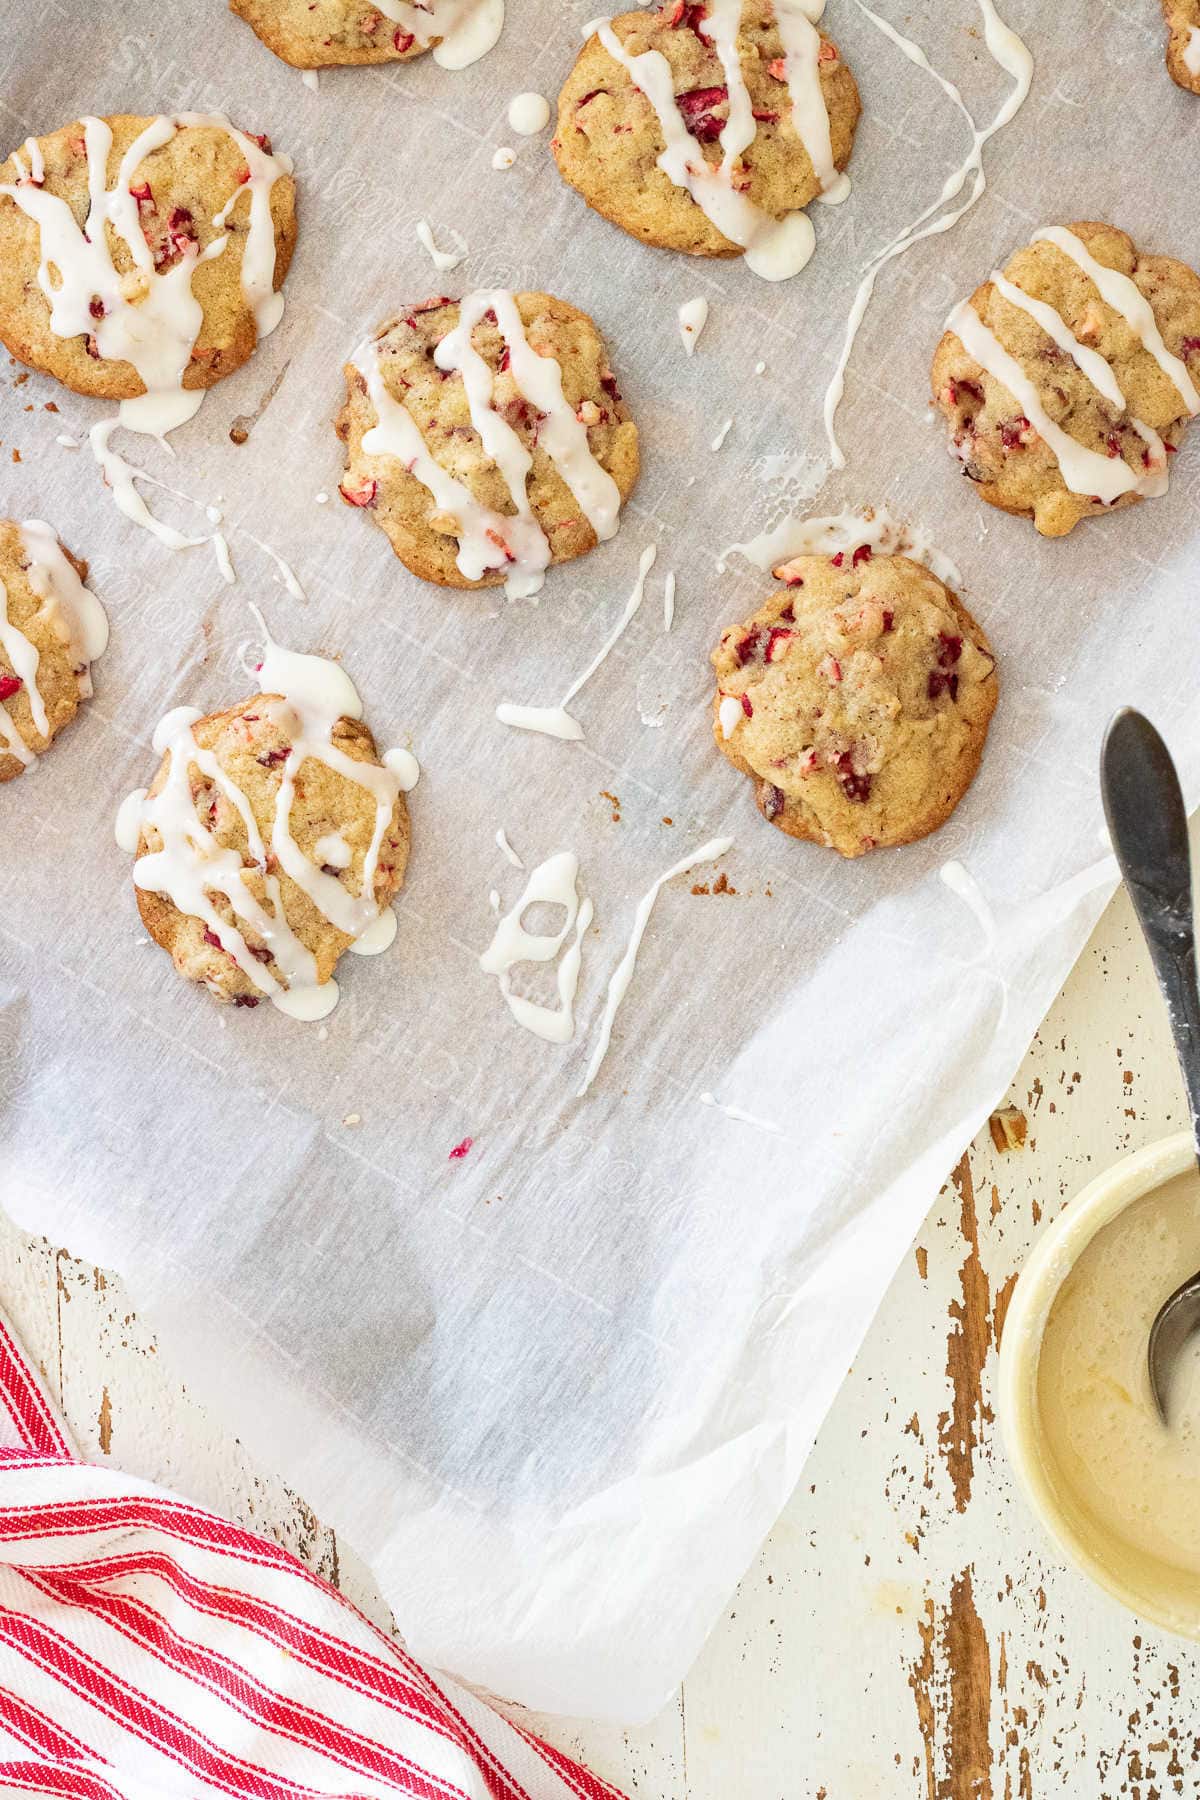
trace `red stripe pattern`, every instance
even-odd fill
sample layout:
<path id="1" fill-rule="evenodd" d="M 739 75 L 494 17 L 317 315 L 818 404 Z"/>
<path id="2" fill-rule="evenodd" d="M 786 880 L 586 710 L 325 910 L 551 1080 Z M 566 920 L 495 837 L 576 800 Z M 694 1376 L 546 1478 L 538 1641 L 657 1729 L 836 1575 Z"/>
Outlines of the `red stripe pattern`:
<path id="1" fill-rule="evenodd" d="M 471 1694 L 431 1677 L 395 1642 L 280 1546 L 144 1483 L 79 1461 L 43 1387 L 0 1317 L 0 1797 L 32 1794 L 82 1800 L 396 1800 L 622 1800 L 615 1790 L 537 1739 L 513 1727 Z"/>

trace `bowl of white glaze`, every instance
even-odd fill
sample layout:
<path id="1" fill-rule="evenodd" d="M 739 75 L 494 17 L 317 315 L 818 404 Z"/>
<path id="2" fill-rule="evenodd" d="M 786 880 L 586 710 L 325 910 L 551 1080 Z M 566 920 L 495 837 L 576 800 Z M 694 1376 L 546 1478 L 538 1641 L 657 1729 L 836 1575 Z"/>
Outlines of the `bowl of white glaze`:
<path id="1" fill-rule="evenodd" d="M 1124 1158 L 1083 1189 L 1039 1238 L 1014 1289 L 1003 1332 L 998 1373 L 998 1412 L 1009 1458 L 1033 1510 L 1068 1561 L 1139 1617 L 1185 1637 L 1200 1638 L 1200 1339 L 1186 1349 L 1173 1386 L 1170 1427 L 1161 1425 L 1151 1397 L 1146 1361 L 1149 1328 L 1158 1307 L 1179 1284 L 1200 1269 L 1200 1181 L 1191 1134 L 1181 1132 Z"/>

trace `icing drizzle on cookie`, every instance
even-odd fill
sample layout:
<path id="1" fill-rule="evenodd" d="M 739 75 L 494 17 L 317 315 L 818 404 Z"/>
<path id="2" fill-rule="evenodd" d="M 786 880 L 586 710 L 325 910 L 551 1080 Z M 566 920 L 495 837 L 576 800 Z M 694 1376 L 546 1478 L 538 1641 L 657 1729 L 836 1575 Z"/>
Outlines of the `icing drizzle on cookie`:
<path id="1" fill-rule="evenodd" d="M 261 996 L 292 1017 L 308 1020 L 324 1017 L 338 1001 L 336 981 L 318 982 L 316 960 L 286 919 L 279 874 L 293 881 L 327 922 L 352 940 L 351 948 L 367 955 L 387 947 L 395 933 L 394 914 L 376 903 L 374 890 L 381 852 L 399 794 L 414 786 L 419 770 L 410 752 L 388 752 L 381 766 L 352 759 L 332 739 L 339 718 L 361 719 L 364 711 L 356 688 L 342 669 L 325 658 L 290 651 L 273 641 L 263 625 L 265 643 L 258 673 L 265 713 L 285 729 L 289 745 L 279 764 L 279 782 L 269 834 L 263 836 L 247 797 L 211 751 L 198 744 L 193 728 L 203 715 L 191 707 L 176 708 L 160 722 L 152 746 L 169 760 L 160 792 L 128 797 L 118 818 L 118 842 L 135 850 L 154 831 L 160 846 L 139 856 L 133 868 L 136 887 L 165 896 L 181 912 L 198 919 Z M 324 868 L 306 855 L 291 833 L 297 774 L 311 757 L 370 793 L 376 807 L 372 837 L 363 858 L 356 895 L 338 878 L 339 858 Z M 201 796 L 222 797 L 237 810 L 245 829 L 251 867 L 261 877 L 269 905 L 263 905 L 246 886 L 242 852 L 218 842 L 192 792 L 192 768 L 202 776 Z M 244 926 L 258 934 L 274 968 L 247 944 Z M 232 922 L 219 914 L 211 896 L 224 895 L 234 913 Z"/>
<path id="2" fill-rule="evenodd" d="M 90 444 L 120 510 L 175 550 L 207 540 L 186 537 L 152 516 L 135 487 L 141 473 L 110 448 L 109 438 L 117 425 L 161 440 L 196 414 L 206 391 L 182 386 L 203 322 L 203 310 L 191 287 L 198 266 L 222 256 L 230 240 L 223 228 L 244 194 L 250 194 L 240 273 L 241 287 L 260 341 L 279 325 L 284 297 L 274 291 L 275 237 L 269 197 L 276 179 L 291 172 L 291 160 L 236 129 L 223 114 L 184 113 L 152 119 L 123 154 L 112 188 L 106 177 L 113 133 L 103 118 L 82 119 L 89 197 L 88 215 L 82 229 L 65 199 L 46 190 L 35 165 L 14 184 L 0 184 L 0 193 L 9 197 L 38 227 L 40 256 L 38 282 L 50 308 L 50 329 L 61 338 L 85 336 L 100 361 L 128 361 L 142 381 L 146 392 L 121 402 L 116 416 L 92 427 Z M 173 260 L 161 267 L 141 227 L 141 210 L 157 206 L 148 183 L 135 188 L 134 178 L 141 163 L 184 128 L 211 127 L 228 134 L 246 160 L 247 174 L 211 222 L 222 233 L 202 251 L 191 231 L 191 215 L 181 218 L 170 238 Z M 110 229 L 127 248 L 134 269 L 121 275 L 114 264 L 108 236 Z"/>
<path id="3" fill-rule="evenodd" d="M 373 0 L 379 11 L 400 29 L 395 34 L 397 48 L 403 52 L 415 41 L 422 49 L 434 42 L 433 59 L 442 66 L 454 70 L 465 68 L 486 54 L 495 44 L 503 26 L 505 9 L 504 0 L 420 0 L 420 4 L 407 0 Z"/>
<path id="4" fill-rule="evenodd" d="M 784 280 L 798 273 L 811 258 L 816 236 L 807 214 L 801 209 L 776 220 L 756 206 L 736 186 L 734 176 L 740 158 L 756 137 L 757 127 L 737 48 L 743 0 L 709 0 L 709 11 L 695 28 L 710 41 L 721 63 L 728 95 L 729 117 L 718 138 L 722 158 L 715 166 L 700 152 L 675 95 L 671 64 L 657 49 L 631 54 L 613 30 L 611 16 L 586 27 L 652 104 L 666 146 L 656 161 L 670 179 L 688 193 L 718 231 L 743 249 L 748 267 L 765 280 Z M 819 80 L 821 37 L 814 24 L 824 11 L 824 0 L 776 0 L 776 19 L 785 50 L 784 69 L 794 125 L 821 184 L 821 200 L 838 203 L 850 192 L 850 182 L 834 168 L 828 115 Z"/>
<path id="5" fill-rule="evenodd" d="M 456 562 L 463 575 L 475 582 L 496 569 L 507 569 L 506 590 L 510 598 L 529 597 L 540 590 L 553 552 L 532 509 L 527 490 L 534 456 L 493 403 L 495 373 L 471 342 L 474 328 L 487 317 L 494 318 L 506 348 L 507 367 L 519 394 L 539 415 L 537 442 L 564 480 L 600 542 L 612 537 L 618 528 L 621 499 L 617 484 L 590 451 L 587 428 L 563 394 L 561 365 L 530 346 L 514 295 L 506 289 L 469 293 L 459 304 L 459 322 L 438 344 L 433 357 L 438 368 L 463 380 L 473 429 L 503 478 L 515 510 L 512 515 L 498 513 L 477 501 L 466 486 L 441 466 L 430 451 L 412 414 L 385 386 L 377 339 L 360 346 L 351 361 L 365 382 L 378 422 L 362 437 L 363 452 L 397 457 L 431 494 L 437 510 L 453 519 L 459 544 Z"/>
<path id="6" fill-rule="evenodd" d="M 86 698 L 93 694 L 89 665 L 103 653 L 108 643 L 108 620 L 99 599 L 87 588 L 64 552 L 53 529 L 41 520 L 28 520 L 19 528 L 29 587 L 42 603 L 38 614 L 62 640 L 70 654 L 80 696 Z M 9 618 L 7 589 L 0 580 L 0 648 L 13 671 L 13 678 L 0 677 L 6 688 L 13 679 L 19 684 L 5 699 L 23 691 L 28 702 L 35 731 L 44 738 L 50 737 L 50 722 L 37 679 L 41 656 L 34 642 Z M 32 764 L 36 756 L 24 740 L 6 706 L 0 700 L 0 753 L 10 754 L 26 768 Z"/>

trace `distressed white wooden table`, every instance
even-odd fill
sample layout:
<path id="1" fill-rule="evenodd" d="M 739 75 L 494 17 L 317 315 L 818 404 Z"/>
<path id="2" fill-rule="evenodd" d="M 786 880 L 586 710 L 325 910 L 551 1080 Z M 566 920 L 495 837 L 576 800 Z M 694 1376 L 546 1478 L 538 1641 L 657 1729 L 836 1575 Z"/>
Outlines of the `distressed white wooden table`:
<path id="1" fill-rule="evenodd" d="M 1200 1793 L 1200 1651 L 1137 1623 L 1056 1563 L 1013 1490 L 989 1402 L 996 1352 L 1013 1281 L 1036 1230 L 1096 1169 L 1185 1121 L 1165 1020 L 1124 895 L 1110 907 L 1029 1053 L 1009 1098 L 1029 1122 L 1025 1147 L 1001 1153 L 984 1131 L 935 1202 L 820 1436 L 800 1487 L 677 1698 L 650 1727 L 626 1731 L 559 1719 L 532 1723 L 629 1792 L 666 1800 L 1094 1800 L 1157 1800 Z M 164 1482 L 289 1544 L 380 1620 L 388 1618 L 369 1575 L 335 1533 L 193 1401 L 162 1364 L 118 1279 L 0 1224 L 0 1297 L 47 1376 L 85 1453 Z"/>

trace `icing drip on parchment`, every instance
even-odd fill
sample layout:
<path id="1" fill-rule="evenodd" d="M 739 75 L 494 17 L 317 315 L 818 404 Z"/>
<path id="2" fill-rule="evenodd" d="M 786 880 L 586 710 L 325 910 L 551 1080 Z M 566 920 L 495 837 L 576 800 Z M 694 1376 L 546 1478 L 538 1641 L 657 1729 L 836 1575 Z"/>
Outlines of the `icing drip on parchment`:
<path id="1" fill-rule="evenodd" d="M 388 751 L 381 767 L 354 759 L 332 741 L 339 718 L 362 719 L 363 707 L 356 688 L 342 669 L 325 658 L 289 651 L 273 641 L 263 626 L 265 642 L 258 676 L 267 709 L 285 726 L 289 747 L 279 766 L 280 780 L 269 834 L 264 838 L 247 798 L 210 750 L 197 743 L 194 728 L 203 715 L 194 708 L 178 707 L 161 721 L 153 737 L 153 749 L 169 758 L 164 784 L 158 794 L 131 794 L 118 813 L 117 842 L 134 855 L 142 838 L 156 831 L 161 847 L 138 857 L 133 868 L 136 887 L 166 896 L 180 912 L 196 918 L 263 997 L 294 1018 L 312 1020 L 326 1016 L 338 1002 L 337 982 L 318 982 L 316 959 L 292 929 L 285 914 L 279 872 L 286 874 L 330 924 L 353 940 L 350 947 L 362 955 L 384 950 L 395 935 L 395 914 L 376 903 L 374 889 L 380 854 L 398 795 L 414 786 L 420 772 L 411 751 Z M 290 825 L 297 776 L 310 757 L 369 792 L 375 803 L 374 829 L 363 861 L 357 895 L 299 848 Z M 270 902 L 264 907 L 245 884 L 241 851 L 221 845 L 205 823 L 192 796 L 192 768 L 240 814 L 246 833 L 248 852 Z M 244 925 L 259 936 L 281 974 L 277 976 L 246 944 Z M 212 903 L 215 893 L 228 899 L 235 919 L 225 920 Z M 346 867 L 335 855 L 329 868 Z"/>
<path id="2" fill-rule="evenodd" d="M 659 893 L 667 883 L 701 864 L 715 862 L 732 848 L 732 838 L 724 837 L 708 841 L 660 875 L 638 904 L 630 937 L 622 957 L 609 982 L 604 1008 L 593 1049 L 584 1078 L 577 1092 L 577 1098 L 585 1095 L 599 1071 L 608 1050 L 614 1021 L 632 979 L 641 942 Z"/>
<path id="3" fill-rule="evenodd" d="M 1055 458 L 1068 490 L 1111 504 L 1125 494 L 1161 496 L 1169 487 L 1169 455 L 1157 431 L 1132 414 L 1127 421 L 1143 442 L 1140 472 L 1122 457 L 1083 445 L 1047 414 L 1036 385 L 967 300 L 955 307 L 945 324 L 979 366 L 1006 388 Z M 1064 227 L 1048 227 L 1035 234 L 1035 242 L 1050 242 L 1092 281 L 1104 302 L 1118 312 L 1180 396 L 1183 407 L 1191 417 L 1200 411 L 1200 396 L 1185 364 L 1165 347 L 1150 301 L 1127 275 L 1096 260 L 1076 234 Z M 1034 299 L 997 270 L 989 279 L 1002 298 L 1034 319 L 1112 407 L 1126 414 L 1126 398 L 1110 365 L 1098 352 L 1080 343 L 1064 319 L 1048 303 Z"/>
<path id="4" fill-rule="evenodd" d="M 111 189 L 106 180 L 113 133 L 104 120 L 86 116 L 82 121 L 90 207 L 82 229 L 66 201 L 43 188 L 37 171 L 0 189 L 38 226 L 40 253 L 38 281 L 50 307 L 50 327 L 61 338 L 86 335 L 100 361 L 130 362 L 145 386 L 145 394 L 121 401 L 117 415 L 94 425 L 89 435 L 92 451 L 121 512 L 176 550 L 208 540 L 187 537 L 152 516 L 137 490 L 140 472 L 110 447 L 111 435 L 118 425 L 165 442 L 166 435 L 193 417 L 203 401 L 205 389 L 184 389 L 183 382 L 203 321 L 202 307 L 191 288 L 197 266 L 222 256 L 230 239 L 225 232 L 201 251 L 190 230 L 190 214 L 170 240 L 175 260 L 160 267 L 141 227 L 141 209 L 156 207 L 150 187 L 134 192 L 134 177 L 141 163 L 183 128 L 210 127 L 226 132 L 245 158 L 248 174 L 211 222 L 220 231 L 244 193 L 251 197 L 240 272 L 242 291 L 261 342 L 280 323 L 284 301 L 274 290 L 275 236 L 269 196 L 276 179 L 291 172 L 291 159 L 270 152 L 219 114 L 185 113 L 154 118 L 125 151 Z M 107 241 L 110 227 L 126 246 L 134 264 L 132 273 L 118 274 Z"/>
<path id="5" fill-rule="evenodd" d="M 26 520 L 20 528 L 22 551 L 27 563 L 27 580 L 35 596 L 42 602 L 39 612 L 69 650 L 80 697 L 87 698 L 93 693 L 89 665 L 103 653 L 108 643 L 108 620 L 98 598 L 86 587 L 65 554 L 53 529 L 41 520 Z M 0 648 L 14 673 L 10 679 L 0 673 L 4 689 L 15 679 L 20 685 L 8 698 L 23 690 L 29 704 L 34 728 L 42 737 L 49 737 L 50 725 L 45 702 L 38 685 L 40 657 L 37 647 L 9 616 L 7 590 L 0 580 Z M 4 704 L 0 700 L 0 753 L 10 754 L 26 768 L 34 762 L 35 754 L 25 743 Z"/>
<path id="6" fill-rule="evenodd" d="M 861 514 L 850 511 L 828 516 L 801 518 L 789 515 L 770 531 L 728 547 L 723 556 L 739 553 L 754 565 L 786 580 L 784 571 L 789 560 L 804 555 L 832 556 L 865 546 L 882 555 L 904 555 L 928 568 L 938 579 L 957 592 L 963 585 L 962 575 L 951 559 L 935 547 L 926 529 L 904 523 L 881 506 Z"/>
<path id="7" fill-rule="evenodd" d="M 364 453 L 397 457 L 432 495 L 437 511 L 451 515 L 457 526 L 459 570 L 470 580 L 479 580 L 492 570 L 507 569 L 506 592 L 510 598 L 529 597 L 540 590 L 552 556 L 550 544 L 532 510 L 527 489 L 533 454 L 493 404 L 494 374 L 472 343 L 472 331 L 489 314 L 493 314 L 507 351 L 507 368 L 521 397 L 540 414 L 537 442 L 567 485 L 600 542 L 617 532 L 621 495 L 614 480 L 591 453 L 586 426 L 563 394 L 561 365 L 530 346 L 514 295 L 505 289 L 470 293 L 460 302 L 459 323 L 437 345 L 433 359 L 440 370 L 462 376 L 472 425 L 507 486 L 516 514 L 500 514 L 477 502 L 467 487 L 435 460 L 410 412 L 384 385 L 377 342 L 369 341 L 357 349 L 351 362 L 365 381 L 378 421 L 362 438 Z"/>
<path id="8" fill-rule="evenodd" d="M 670 62 L 656 49 L 632 55 L 613 31 L 611 18 L 600 19 L 585 28 L 587 36 L 595 33 L 608 54 L 622 66 L 655 110 L 665 147 L 656 161 L 670 179 L 689 194 L 717 230 L 744 250 L 747 265 L 764 280 L 784 280 L 796 274 L 809 262 L 816 237 L 807 213 L 800 209 L 777 221 L 753 204 L 735 183 L 740 158 L 756 137 L 757 127 L 737 48 L 743 0 L 709 0 L 709 10 L 696 29 L 709 39 L 722 64 L 728 96 L 729 117 L 719 136 L 720 163 L 710 164 L 699 149 L 676 98 Z M 824 0 L 776 0 L 776 19 L 785 50 L 784 66 L 794 125 L 823 189 L 818 198 L 833 204 L 845 199 L 851 189 L 848 178 L 838 173 L 833 163 L 828 115 L 819 81 L 821 38 L 814 25 L 824 11 Z"/>
<path id="9" fill-rule="evenodd" d="M 657 546 L 651 544 L 642 552 L 637 578 L 619 620 L 581 676 L 573 683 L 556 707 L 535 707 L 503 703 L 496 707 L 496 718 L 507 725 L 569 741 L 582 741 L 584 733 L 577 720 L 566 710 L 570 702 L 598 670 L 641 606 L 644 596 L 646 578 L 657 556 Z"/>
<path id="10" fill-rule="evenodd" d="M 572 852 L 559 852 L 534 869 L 518 902 L 498 923 L 491 944 L 479 959 L 483 972 L 497 976 L 499 988 L 515 1020 L 526 1029 L 548 1041 L 563 1045 L 574 1036 L 574 1006 L 582 955 L 582 939 L 593 918 L 592 900 L 578 895 L 578 860 Z M 557 972 L 558 1006 L 552 1009 L 512 993 L 511 970 L 521 962 L 544 963 L 555 961 L 573 932 L 573 939 L 560 960 Z M 542 935 L 528 933 L 521 922 L 526 911 L 539 901 L 564 908 L 563 924 L 557 933 Z"/>
<path id="11" fill-rule="evenodd" d="M 961 166 L 947 178 L 939 196 L 877 254 L 865 271 L 850 310 L 843 347 L 824 399 L 824 418 L 832 467 L 844 469 L 846 460 L 835 431 L 837 413 L 843 398 L 846 372 L 860 328 L 882 269 L 892 260 L 906 254 L 922 239 L 947 232 L 979 199 L 987 187 L 982 155 L 988 141 L 1014 117 L 1027 97 L 1033 79 L 1034 61 L 1024 42 L 1000 19 L 993 0 L 977 0 L 984 22 L 985 43 L 990 55 L 1013 81 L 1012 90 L 989 125 L 980 130 L 956 86 L 934 70 L 918 44 L 904 36 L 861 0 L 854 0 L 862 12 L 914 63 L 932 76 L 962 114 L 972 134 L 972 146 Z M 970 179 L 972 189 L 958 208 L 942 214 L 941 209 L 957 198 Z"/>

